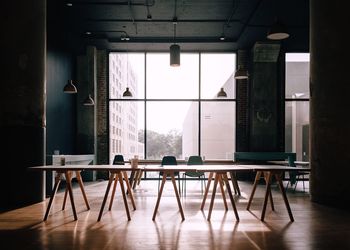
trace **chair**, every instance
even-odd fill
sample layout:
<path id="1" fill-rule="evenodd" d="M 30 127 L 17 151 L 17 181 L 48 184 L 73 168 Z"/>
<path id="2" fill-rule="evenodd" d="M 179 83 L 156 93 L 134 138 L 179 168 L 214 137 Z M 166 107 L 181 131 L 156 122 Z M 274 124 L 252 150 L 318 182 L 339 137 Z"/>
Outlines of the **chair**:
<path id="1" fill-rule="evenodd" d="M 200 172 L 186 171 L 183 175 L 184 181 L 183 179 L 182 191 L 184 191 L 184 195 L 186 196 L 186 177 L 197 178 L 200 180 L 202 180 L 201 185 L 201 191 L 203 195 L 203 184 L 205 188 L 205 174 L 204 172 Z M 190 156 L 187 162 L 187 165 L 203 165 L 203 161 L 201 157 L 202 156 L 196 156 L 192 155 L 194 156 Z"/>
<path id="2" fill-rule="evenodd" d="M 305 178 L 305 176 L 309 177 L 310 172 L 302 171 L 298 171 L 290 173 L 290 178 L 287 184 L 286 188 L 287 190 L 290 182 L 292 187 L 292 183 L 293 183 L 291 179 L 295 178 L 294 179 L 294 190 L 293 190 L 295 193 L 297 185 L 300 180 L 303 182 L 303 190 L 305 193 L 305 180 L 307 180 L 310 178 Z M 307 162 L 295 161 L 294 163 L 295 167 L 297 165 L 305 166 L 309 166 L 309 162 Z"/>
<path id="3" fill-rule="evenodd" d="M 113 162 L 113 165 L 124 165 L 124 159 L 123 155 L 115 155 Z"/>
<path id="4" fill-rule="evenodd" d="M 177 161 L 175 156 L 164 156 L 162 159 L 161 165 L 177 165 Z M 181 193 L 180 184 L 180 177 L 179 172 L 174 172 L 174 175 L 178 177 L 178 185 L 179 193 Z M 159 193 L 159 189 L 161 176 L 163 176 L 163 172 L 160 171 L 159 174 L 158 187 L 158 191 Z"/>

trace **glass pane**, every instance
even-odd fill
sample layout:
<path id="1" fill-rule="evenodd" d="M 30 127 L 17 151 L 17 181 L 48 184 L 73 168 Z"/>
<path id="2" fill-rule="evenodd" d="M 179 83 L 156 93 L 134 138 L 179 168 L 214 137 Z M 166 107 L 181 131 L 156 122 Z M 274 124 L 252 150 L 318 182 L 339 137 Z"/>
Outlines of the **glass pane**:
<path id="1" fill-rule="evenodd" d="M 123 154 L 125 161 L 135 156 L 133 155 L 138 155 L 139 159 L 144 159 L 144 137 L 143 133 L 144 129 L 144 102 L 138 101 L 110 101 L 109 106 L 109 129 L 110 165 L 113 161 L 115 154 Z"/>
<path id="2" fill-rule="evenodd" d="M 173 155 L 178 159 L 184 159 L 184 157 L 193 154 L 198 154 L 198 103 L 194 102 L 160 102 L 148 102 L 147 105 L 147 159 L 160 159 L 166 155 Z"/>
<path id="3" fill-rule="evenodd" d="M 115 99 L 123 98 L 122 96 L 127 86 L 134 97 L 131 98 L 144 98 L 144 53 L 109 53 L 109 97 Z"/>
<path id="4" fill-rule="evenodd" d="M 235 83 L 234 74 L 236 66 L 236 54 L 201 54 L 201 98 L 205 99 L 209 99 L 218 98 L 217 94 L 220 90 L 220 88 L 223 88 L 227 95 L 227 98 L 235 98 Z"/>
<path id="5" fill-rule="evenodd" d="M 199 70 L 199 55 L 195 54 L 181 53 L 181 66 L 177 67 L 170 67 L 170 61 L 169 54 L 161 53 L 151 53 L 146 55 L 147 59 L 147 98 L 152 99 L 193 99 L 198 98 Z"/>
<path id="6" fill-rule="evenodd" d="M 309 67 L 310 62 L 309 57 L 309 53 L 287 53 L 286 56 L 286 98 L 309 98 Z"/>
<path id="7" fill-rule="evenodd" d="M 201 108 L 201 155 L 205 157 L 205 159 L 233 159 L 233 154 L 235 151 L 235 102 L 203 102 Z"/>
<path id="8" fill-rule="evenodd" d="M 292 102 L 286 102 L 285 113 L 286 111 L 285 126 L 285 148 L 286 152 L 295 152 L 297 155 L 297 160 L 302 161 L 309 161 L 309 101 L 294 101 Z"/>

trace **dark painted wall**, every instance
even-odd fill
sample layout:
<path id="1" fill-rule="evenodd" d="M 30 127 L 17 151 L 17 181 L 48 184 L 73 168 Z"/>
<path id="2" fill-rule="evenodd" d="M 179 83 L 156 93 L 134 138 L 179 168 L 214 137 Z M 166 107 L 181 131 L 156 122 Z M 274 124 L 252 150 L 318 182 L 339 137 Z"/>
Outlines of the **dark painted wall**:
<path id="1" fill-rule="evenodd" d="M 47 55 L 47 92 L 46 115 L 47 120 L 46 133 L 46 151 L 47 155 L 52 155 L 54 150 L 59 150 L 61 154 L 75 154 L 76 152 L 75 148 L 76 142 L 75 143 L 76 133 L 76 94 L 67 94 L 63 92 L 64 86 L 70 78 L 74 80 L 74 59 L 72 55 L 62 50 L 54 48 L 48 48 Z"/>

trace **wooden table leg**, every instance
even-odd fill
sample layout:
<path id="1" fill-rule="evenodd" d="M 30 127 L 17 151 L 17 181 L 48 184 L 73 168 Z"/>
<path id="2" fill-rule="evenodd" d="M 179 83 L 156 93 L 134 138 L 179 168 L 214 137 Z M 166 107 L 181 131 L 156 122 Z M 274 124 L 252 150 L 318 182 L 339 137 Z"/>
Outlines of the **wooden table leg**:
<path id="1" fill-rule="evenodd" d="M 85 192 L 83 183 L 80 172 L 82 171 L 76 171 L 76 175 L 77 179 L 78 182 L 83 196 L 87 209 L 90 210 L 90 208 L 88 200 Z"/>
<path id="2" fill-rule="evenodd" d="M 210 186 L 212 180 L 213 174 L 213 172 L 210 172 L 208 177 L 208 181 L 205 191 L 202 202 L 200 209 L 203 210 L 205 205 L 206 200 Z"/>
<path id="3" fill-rule="evenodd" d="M 115 194 L 118 181 L 118 177 L 116 173 L 115 175 L 114 179 L 114 183 L 111 195 L 109 207 L 109 212 L 112 208 L 113 202 L 114 202 L 114 198 Z"/>
<path id="4" fill-rule="evenodd" d="M 219 173 L 216 174 L 220 177 L 217 178 L 220 180 L 218 180 L 220 188 L 222 195 L 222 197 L 224 205 L 226 211 L 228 211 L 227 201 L 226 200 L 225 191 L 223 185 L 223 181 L 221 177 L 221 174 Z"/>
<path id="5" fill-rule="evenodd" d="M 269 197 L 272 211 L 275 211 L 274 206 L 274 204 L 272 194 L 271 189 L 270 187 L 269 193 Z M 266 172 L 264 172 L 264 177 L 266 184 L 267 182 L 267 177 L 268 173 Z M 272 175 L 271 177 L 271 183 L 272 181 Z"/>
<path id="6" fill-rule="evenodd" d="M 174 172 L 171 172 L 170 174 L 173 185 L 173 186 L 175 193 L 178 205 L 183 222 L 185 219 L 181 203 L 179 193 L 177 188 L 175 179 Z"/>
<path id="7" fill-rule="evenodd" d="M 120 171 L 116 174 L 118 174 L 118 177 L 121 188 L 122 195 L 124 203 L 125 208 L 127 215 L 128 220 L 131 220 L 130 214 L 128 206 L 127 199 L 124 187 L 123 178 L 121 171 Z"/>
<path id="8" fill-rule="evenodd" d="M 62 210 L 65 210 L 65 208 L 68 192 L 68 188 L 66 185 L 64 196 L 62 207 Z"/>
<path id="9" fill-rule="evenodd" d="M 140 182 L 141 177 L 142 173 L 141 174 L 141 169 L 139 170 L 135 170 L 136 174 L 135 175 L 134 182 L 132 186 L 132 189 L 135 189 L 136 187 Z M 131 183 L 130 184 L 131 186 Z"/>
<path id="10" fill-rule="evenodd" d="M 98 218 L 97 222 L 98 221 L 100 221 L 102 216 L 105 204 L 108 197 L 109 192 L 112 181 L 113 182 L 115 174 L 116 173 L 112 172 L 111 171 L 108 184 L 106 190 L 105 194 L 100 210 Z"/>
<path id="11" fill-rule="evenodd" d="M 231 171 L 230 173 L 231 181 L 235 190 L 235 194 L 237 192 L 238 195 L 241 196 L 241 192 L 239 187 L 237 179 L 234 172 Z"/>
<path id="12" fill-rule="evenodd" d="M 277 181 L 283 197 L 284 201 L 285 204 L 291 221 L 295 221 L 294 220 L 290 206 L 287 198 L 286 194 L 281 177 L 281 173 L 277 173 L 276 175 L 275 173 L 275 177 Z"/>
<path id="13" fill-rule="evenodd" d="M 68 191 L 70 198 L 72 208 L 73 212 L 74 220 L 75 220 L 79 219 L 77 217 L 75 206 L 74 200 L 72 187 L 71 180 L 71 173 L 69 172 L 65 172 L 66 181 L 68 189 Z"/>
<path id="14" fill-rule="evenodd" d="M 137 185 L 139 185 L 142 177 L 142 174 L 145 172 L 142 170 L 140 170 L 140 173 L 138 178 Z"/>
<path id="15" fill-rule="evenodd" d="M 136 210 L 136 206 L 135 204 L 133 195 L 131 187 L 129 181 L 126 171 L 122 171 L 123 176 L 126 183 L 128 192 L 130 196 L 131 202 L 134 210 Z"/>
<path id="16" fill-rule="evenodd" d="M 260 177 L 262 173 L 261 171 L 257 171 L 254 182 L 252 191 L 250 196 L 249 199 L 247 206 L 247 210 L 249 210 L 250 209 L 251 203 L 255 193 L 257 185 L 260 179 Z"/>
<path id="17" fill-rule="evenodd" d="M 167 174 L 167 172 L 163 172 L 163 176 L 161 185 L 160 189 L 158 193 L 158 196 L 156 204 L 153 215 L 152 220 L 155 220 L 156 214 L 158 210 L 159 205 L 163 190 L 166 180 Z"/>
<path id="18" fill-rule="evenodd" d="M 219 174 L 217 173 L 215 173 L 214 186 L 213 188 L 211 200 L 209 210 L 208 216 L 207 220 L 210 221 L 212 211 L 215 198 L 216 191 L 219 179 Z"/>
<path id="19" fill-rule="evenodd" d="M 227 187 L 227 189 L 230 199 L 235 215 L 237 221 L 239 221 L 239 218 L 237 210 L 234 199 L 232 193 L 232 191 L 230 187 L 227 175 L 227 173 L 224 173 L 223 176 L 224 181 Z"/>
<path id="20" fill-rule="evenodd" d="M 139 170 L 131 170 L 129 182 L 131 187 L 133 187 L 133 190 L 136 186 L 135 183 L 136 181 L 136 177 L 138 177 L 134 175 L 137 175 L 137 171 Z"/>
<path id="21" fill-rule="evenodd" d="M 54 187 L 52 191 L 52 193 L 50 197 L 49 203 L 45 213 L 44 220 L 45 221 L 47 220 L 52 204 L 53 201 L 58 189 L 59 185 L 61 181 L 61 179 L 62 173 L 57 173 L 57 176 L 55 178 L 55 182 Z"/>
<path id="22" fill-rule="evenodd" d="M 264 221 L 265 214 L 266 210 L 267 202 L 268 202 L 269 194 L 271 191 L 271 182 L 272 176 L 271 172 L 268 172 L 266 178 L 266 188 L 264 201 L 263 206 L 261 217 L 261 221 Z"/>

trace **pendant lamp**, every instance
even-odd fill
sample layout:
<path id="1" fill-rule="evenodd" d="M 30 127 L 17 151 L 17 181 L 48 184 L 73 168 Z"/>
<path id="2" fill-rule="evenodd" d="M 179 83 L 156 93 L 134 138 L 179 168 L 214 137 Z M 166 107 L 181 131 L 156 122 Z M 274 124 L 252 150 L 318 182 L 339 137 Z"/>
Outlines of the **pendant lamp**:
<path id="1" fill-rule="evenodd" d="M 287 38 L 290 36 L 284 24 L 283 24 L 279 21 L 276 19 L 274 23 L 271 27 L 269 31 L 268 30 L 267 38 L 271 40 L 282 40 Z"/>
<path id="2" fill-rule="evenodd" d="M 132 93 L 130 92 L 129 87 L 126 87 L 126 89 L 123 94 L 123 97 L 132 97 Z"/>
<path id="3" fill-rule="evenodd" d="M 170 47 L 170 66 L 175 67 L 181 66 L 180 65 L 180 47 L 177 43 L 176 45 L 176 32 L 177 18 L 176 15 L 173 19 L 174 31 L 174 45 L 173 43 Z"/>
<path id="4" fill-rule="evenodd" d="M 243 69 L 243 68 L 240 64 L 236 72 L 235 73 L 234 77 L 236 78 L 234 79 L 248 79 L 248 77 L 249 75 L 247 70 Z"/>
<path id="5" fill-rule="evenodd" d="M 220 88 L 220 90 L 217 94 L 217 97 L 227 97 L 227 94 L 224 90 L 224 88 Z"/>
<path id="6" fill-rule="evenodd" d="M 77 93 L 77 89 L 75 85 L 73 84 L 73 80 L 68 80 L 68 82 L 64 87 L 63 91 L 64 93 L 73 94 Z"/>
<path id="7" fill-rule="evenodd" d="M 87 98 L 84 100 L 83 105 L 88 106 L 94 106 L 95 104 L 95 103 L 92 97 L 91 98 L 91 94 L 89 94 Z"/>

